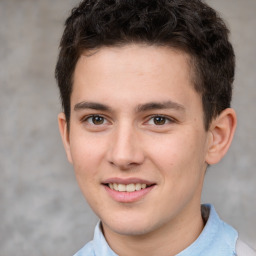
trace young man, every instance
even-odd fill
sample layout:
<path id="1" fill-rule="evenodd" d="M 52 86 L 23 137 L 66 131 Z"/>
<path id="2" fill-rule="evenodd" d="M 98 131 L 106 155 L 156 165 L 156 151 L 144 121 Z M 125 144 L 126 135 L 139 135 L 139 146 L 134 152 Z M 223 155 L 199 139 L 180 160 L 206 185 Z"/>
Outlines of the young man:
<path id="1" fill-rule="evenodd" d="M 180 256 L 243 256 L 256 255 L 251 249 L 238 240 L 238 234 L 233 228 L 221 221 L 211 205 L 200 205 L 201 192 L 205 173 L 208 165 L 217 163 L 226 153 L 231 143 L 236 125 L 236 116 L 234 110 L 230 108 L 234 70 L 234 51 L 228 39 L 228 29 L 214 10 L 199 0 L 155 0 L 151 1 L 139 0 L 103 0 L 93 1 L 82 1 L 67 20 L 60 46 L 60 52 L 56 70 L 56 76 L 60 90 L 64 113 L 59 114 L 59 127 L 69 162 L 73 164 L 78 183 L 90 206 L 99 217 L 100 221 L 95 230 L 94 240 L 86 245 L 75 255 L 102 256 L 115 255 L 126 256 L 135 255 Z"/>

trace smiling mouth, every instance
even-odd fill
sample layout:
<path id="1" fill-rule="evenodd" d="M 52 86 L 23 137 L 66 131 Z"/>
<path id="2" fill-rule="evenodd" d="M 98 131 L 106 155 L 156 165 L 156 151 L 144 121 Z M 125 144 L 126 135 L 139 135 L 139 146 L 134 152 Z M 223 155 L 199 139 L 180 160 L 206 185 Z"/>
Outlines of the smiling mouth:
<path id="1" fill-rule="evenodd" d="M 138 183 L 124 184 L 112 183 L 108 183 L 104 185 L 108 186 L 111 189 L 116 191 L 123 192 L 132 192 L 139 191 L 146 188 L 153 186 L 155 184 L 150 185 Z"/>

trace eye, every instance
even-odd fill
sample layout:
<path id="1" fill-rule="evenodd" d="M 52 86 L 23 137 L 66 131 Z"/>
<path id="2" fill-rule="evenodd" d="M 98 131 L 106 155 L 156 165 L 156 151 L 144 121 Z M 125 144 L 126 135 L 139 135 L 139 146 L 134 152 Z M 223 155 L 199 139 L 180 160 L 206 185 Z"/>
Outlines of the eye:
<path id="1" fill-rule="evenodd" d="M 148 122 L 148 124 L 152 125 L 156 125 L 159 126 L 164 125 L 173 121 L 169 118 L 161 115 L 157 115 L 152 117 L 151 117 Z"/>
<path id="2" fill-rule="evenodd" d="M 90 116 L 84 119 L 84 121 L 85 121 L 92 125 L 102 125 L 106 123 L 107 122 L 105 118 L 99 115 L 93 115 L 91 116 Z"/>

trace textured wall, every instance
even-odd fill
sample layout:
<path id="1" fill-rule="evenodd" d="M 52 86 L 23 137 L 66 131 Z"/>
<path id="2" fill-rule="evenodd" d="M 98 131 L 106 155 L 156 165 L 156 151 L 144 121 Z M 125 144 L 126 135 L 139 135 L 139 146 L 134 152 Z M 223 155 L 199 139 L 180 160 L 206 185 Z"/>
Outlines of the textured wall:
<path id="1" fill-rule="evenodd" d="M 58 42 L 62 32 L 64 19 L 73 5 L 79 1 L 72 0 L 0 0 L 0 121 L 0 252 L 0 256 L 11 255 L 54 255 L 58 256 L 71 255 L 92 237 L 92 230 L 97 219 L 88 207 L 79 190 L 75 180 L 71 166 L 66 161 L 57 126 L 57 114 L 60 110 L 57 87 L 54 78 L 54 68 L 57 56 Z M 256 23 L 256 0 L 209 0 L 209 2 L 220 11 L 231 28 L 232 38 L 237 55 L 237 72 L 233 105 L 237 111 L 239 122 L 236 136 L 230 151 L 225 159 L 218 165 L 210 168 L 207 173 L 203 196 L 203 202 L 213 202 L 222 217 L 240 231 L 240 235 L 250 244 L 256 247 L 256 173 L 254 169 L 256 165 L 255 125 L 256 93 L 256 35 L 255 31 Z"/>

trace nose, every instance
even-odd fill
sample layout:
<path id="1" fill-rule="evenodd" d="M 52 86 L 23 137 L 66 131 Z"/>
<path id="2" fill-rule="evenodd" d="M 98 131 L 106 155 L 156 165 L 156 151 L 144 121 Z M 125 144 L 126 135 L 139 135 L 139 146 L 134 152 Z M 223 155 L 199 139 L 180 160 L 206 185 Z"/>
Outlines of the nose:
<path id="1" fill-rule="evenodd" d="M 142 164 L 144 161 L 144 154 L 142 145 L 138 135 L 135 128 L 130 125 L 126 124 L 118 127 L 116 129 L 113 133 L 113 136 L 111 140 L 108 155 L 108 160 L 110 164 L 115 166 L 123 170 L 128 170 Z"/>

